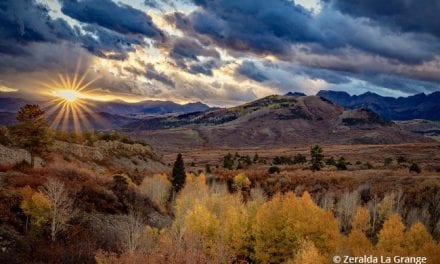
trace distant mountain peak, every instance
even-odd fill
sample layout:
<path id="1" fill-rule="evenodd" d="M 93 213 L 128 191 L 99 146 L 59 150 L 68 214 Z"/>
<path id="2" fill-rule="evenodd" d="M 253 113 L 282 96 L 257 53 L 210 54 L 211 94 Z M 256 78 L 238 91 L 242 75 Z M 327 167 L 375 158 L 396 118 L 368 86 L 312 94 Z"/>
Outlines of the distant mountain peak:
<path id="1" fill-rule="evenodd" d="M 394 98 L 395 97 L 385 97 L 369 91 L 360 95 L 350 95 L 345 92 L 326 90 L 321 90 L 316 94 L 334 103 L 351 109 L 360 108 L 367 108 L 388 119 L 395 120 L 427 119 L 430 120 L 440 120 L 440 103 L 439 98 L 440 92 L 438 91 L 427 95 L 423 93 L 416 94 L 411 96 Z"/>
<path id="2" fill-rule="evenodd" d="M 299 96 L 297 97 L 302 96 L 306 96 L 306 94 L 301 92 L 297 92 L 295 91 L 293 92 L 289 92 L 284 95 L 285 96 Z"/>

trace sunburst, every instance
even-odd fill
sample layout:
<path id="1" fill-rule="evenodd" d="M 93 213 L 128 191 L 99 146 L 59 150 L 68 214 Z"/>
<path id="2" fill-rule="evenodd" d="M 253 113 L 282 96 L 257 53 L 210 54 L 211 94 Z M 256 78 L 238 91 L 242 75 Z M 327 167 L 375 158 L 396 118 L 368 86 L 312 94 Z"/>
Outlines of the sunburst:
<path id="1" fill-rule="evenodd" d="M 44 87 L 45 93 L 53 98 L 43 106 L 49 119 L 52 120 L 51 125 L 54 130 L 63 130 L 67 131 L 72 130 L 76 132 L 93 129 L 92 121 L 96 121 L 101 124 L 105 123 L 101 117 L 93 111 L 93 93 L 95 90 L 91 88 L 92 84 L 100 78 L 98 77 L 91 79 L 88 78 L 89 69 L 81 74 L 79 72 L 80 62 L 78 62 L 74 75 L 58 73 L 55 78 L 51 78 L 47 81 L 39 83 Z"/>

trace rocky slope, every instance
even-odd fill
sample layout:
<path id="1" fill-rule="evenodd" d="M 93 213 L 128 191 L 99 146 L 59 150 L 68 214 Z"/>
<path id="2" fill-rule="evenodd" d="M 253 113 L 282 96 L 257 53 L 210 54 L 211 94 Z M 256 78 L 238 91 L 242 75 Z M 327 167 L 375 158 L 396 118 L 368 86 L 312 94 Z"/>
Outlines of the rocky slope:
<path id="1" fill-rule="evenodd" d="M 82 145 L 60 141 L 56 141 L 49 149 L 49 160 L 55 160 L 54 163 L 71 162 L 81 164 L 81 167 L 88 168 L 100 172 L 106 172 L 110 167 L 117 168 L 127 172 L 133 171 L 142 172 L 162 172 L 167 170 L 166 166 L 162 163 L 160 158 L 153 150 L 150 146 L 145 146 L 138 144 L 127 144 L 116 141 L 97 141 L 91 146 Z M 24 150 L 0 145 L 0 165 L 13 165 L 25 161 L 30 162 L 30 154 Z M 36 166 L 39 167 L 48 165 L 40 158 L 36 158 Z"/>

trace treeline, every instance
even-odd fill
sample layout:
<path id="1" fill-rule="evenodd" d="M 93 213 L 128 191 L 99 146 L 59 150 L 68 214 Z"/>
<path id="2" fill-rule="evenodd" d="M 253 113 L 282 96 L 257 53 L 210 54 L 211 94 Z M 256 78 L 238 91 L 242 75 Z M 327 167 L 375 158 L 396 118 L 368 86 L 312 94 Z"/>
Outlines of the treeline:
<path id="1" fill-rule="evenodd" d="M 333 167 L 339 170 L 348 170 L 350 165 L 354 169 L 362 170 L 367 169 L 374 169 L 373 165 L 368 161 L 363 162 L 358 160 L 353 164 L 342 156 L 336 159 L 332 156 L 325 156 L 322 147 L 318 145 L 310 146 L 310 151 L 308 157 L 304 154 L 298 153 L 292 156 L 276 156 L 271 160 L 265 157 L 260 157 L 256 152 L 252 158 L 248 155 L 240 155 L 237 151 L 233 156 L 230 152 L 223 157 L 223 168 L 231 170 L 235 169 L 237 170 L 250 168 L 249 167 L 254 164 L 270 164 L 268 171 L 269 174 L 277 173 L 281 172 L 281 168 L 278 166 L 295 165 L 303 169 L 309 169 L 313 171 L 319 171 L 325 167 Z M 382 168 L 389 169 L 394 161 L 400 166 L 408 168 L 409 172 L 421 173 L 422 169 L 419 164 L 408 161 L 404 156 L 399 156 L 394 159 L 390 157 L 384 158 Z"/>

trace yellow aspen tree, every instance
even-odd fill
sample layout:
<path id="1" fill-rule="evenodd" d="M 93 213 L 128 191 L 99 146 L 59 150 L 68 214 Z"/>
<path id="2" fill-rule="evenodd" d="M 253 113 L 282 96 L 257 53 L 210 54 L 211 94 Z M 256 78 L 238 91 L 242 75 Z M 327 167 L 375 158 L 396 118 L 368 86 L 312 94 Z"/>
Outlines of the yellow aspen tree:
<path id="1" fill-rule="evenodd" d="M 372 254 L 373 252 L 373 247 L 371 243 L 366 236 L 362 230 L 357 228 L 353 228 L 351 232 L 347 238 L 347 246 L 352 256 L 360 256 L 366 254 Z"/>
<path id="2" fill-rule="evenodd" d="M 234 188 L 235 190 L 239 190 L 246 189 L 250 187 L 251 183 L 249 179 L 246 175 L 245 173 L 238 173 L 233 179 Z"/>
<path id="3" fill-rule="evenodd" d="M 329 262 L 327 257 L 325 257 L 321 255 L 318 249 L 313 243 L 314 242 L 307 241 L 301 244 L 301 246 L 293 261 L 288 261 L 288 263 L 294 264 L 298 263 L 303 264 L 325 264 Z"/>
<path id="4" fill-rule="evenodd" d="M 379 253 L 386 255 L 401 255 L 405 253 L 403 247 L 405 235 L 404 233 L 405 227 L 400 216 L 394 215 L 384 222 L 382 230 L 380 230 L 378 237 L 378 242 L 376 248 Z"/>
<path id="5" fill-rule="evenodd" d="M 301 240 L 310 240 L 318 249 L 325 256 L 332 254 L 341 246 L 341 237 L 338 227 L 338 223 L 331 213 L 319 208 L 314 202 L 306 191 L 303 196 L 298 198 L 292 193 L 288 193 L 284 195 L 275 195 L 272 199 L 261 206 L 258 210 L 253 228 L 253 232 L 255 239 L 255 256 L 256 260 L 261 262 L 282 263 L 292 258 L 299 249 Z"/>
<path id="6" fill-rule="evenodd" d="M 52 205 L 49 199 L 44 195 L 42 193 L 33 191 L 29 186 L 27 186 L 21 189 L 21 194 L 23 199 L 21 203 L 20 202 L 20 207 L 23 211 L 27 217 L 26 224 L 26 230 L 28 227 L 28 223 L 30 218 L 30 227 L 34 232 L 39 233 L 42 226 L 49 218 Z"/>
<path id="7" fill-rule="evenodd" d="M 204 251 L 210 255 L 214 255 L 217 251 L 219 239 L 220 231 L 220 224 L 219 219 L 207 209 L 204 205 L 199 202 L 196 202 L 192 209 L 188 211 L 188 212 L 185 218 L 184 227 L 184 235 L 186 240 L 195 242 L 200 241 Z"/>
<path id="8" fill-rule="evenodd" d="M 222 233 L 224 234 L 229 253 L 232 256 L 249 256 L 249 249 L 251 246 L 251 239 L 249 219 L 249 215 L 247 209 L 244 204 L 239 201 L 234 203 L 229 203 L 225 204 L 224 212 Z"/>
<path id="9" fill-rule="evenodd" d="M 205 200 L 208 195 L 208 188 L 204 179 L 205 178 L 196 179 L 197 177 L 192 174 L 186 174 L 186 182 L 184 187 L 177 196 L 174 209 L 175 213 L 175 220 L 173 224 L 174 229 L 181 237 L 183 234 L 184 221 L 188 211 L 193 207 L 196 201 L 201 201 Z"/>
<path id="10" fill-rule="evenodd" d="M 312 241 L 322 254 L 327 255 L 332 254 L 342 246 L 342 237 L 339 231 L 339 225 L 337 219 L 335 219 L 332 213 L 317 206 L 308 192 L 304 192 L 302 196 L 298 200 L 298 210 L 296 215 L 297 221 L 297 228 L 296 232 L 301 234 L 304 239 L 306 238 Z"/>
<path id="11" fill-rule="evenodd" d="M 380 220 L 384 221 L 386 220 L 394 214 L 395 214 L 396 202 L 396 195 L 395 193 L 391 193 L 387 195 L 386 195 L 378 205 L 378 213 Z"/>
<path id="12" fill-rule="evenodd" d="M 413 224 L 409 230 L 405 233 L 405 241 L 404 245 L 406 250 L 411 254 L 411 253 L 415 253 L 422 249 L 425 245 L 432 243 L 433 243 L 433 239 L 429 233 L 426 229 L 424 225 L 419 222 L 418 222 L 414 224 Z"/>
<path id="13" fill-rule="evenodd" d="M 284 210 L 285 208 L 283 205 L 284 199 L 281 195 L 277 194 L 270 200 L 261 206 L 257 212 L 253 229 L 253 234 L 255 238 L 255 242 L 254 247 L 256 260 L 262 263 L 281 263 L 292 257 L 293 257 L 293 250 L 298 247 L 298 238 L 294 233 L 291 237 L 287 229 L 293 227 L 288 227 L 287 214 Z"/>
<path id="14" fill-rule="evenodd" d="M 168 179 L 166 174 L 156 174 L 151 177 L 145 177 L 139 187 L 140 192 L 147 197 L 156 205 L 163 211 L 165 211 L 167 202 L 170 197 L 170 195 L 172 188 L 172 184 Z"/>
<path id="15" fill-rule="evenodd" d="M 355 214 L 354 214 L 351 225 L 352 225 L 352 229 L 356 229 L 361 231 L 365 233 L 370 229 L 370 218 L 368 209 L 364 207 L 358 207 Z"/>

